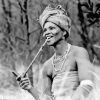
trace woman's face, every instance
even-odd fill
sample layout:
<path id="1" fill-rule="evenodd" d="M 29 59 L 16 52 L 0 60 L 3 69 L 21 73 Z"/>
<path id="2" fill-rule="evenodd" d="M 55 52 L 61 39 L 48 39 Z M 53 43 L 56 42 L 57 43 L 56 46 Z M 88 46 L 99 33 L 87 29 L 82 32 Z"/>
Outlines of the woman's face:
<path id="1" fill-rule="evenodd" d="M 63 31 L 55 24 L 51 22 L 47 22 L 44 26 L 43 32 L 44 30 L 43 36 L 47 38 L 48 38 L 47 44 L 52 46 L 56 43 L 62 39 L 63 35 Z"/>

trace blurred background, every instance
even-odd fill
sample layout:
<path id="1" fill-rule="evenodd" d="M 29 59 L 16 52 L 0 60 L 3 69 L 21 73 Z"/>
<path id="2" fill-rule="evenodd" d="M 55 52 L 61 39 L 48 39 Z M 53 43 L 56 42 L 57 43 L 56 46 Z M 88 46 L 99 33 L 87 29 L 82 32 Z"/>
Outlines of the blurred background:
<path id="1" fill-rule="evenodd" d="M 0 0 L 0 100 L 6 99 L 9 100 L 17 100 L 20 96 L 20 100 L 28 100 L 30 96 L 31 99 L 32 97 L 27 92 L 20 89 L 17 83 L 15 78 L 11 72 L 14 70 L 20 74 L 22 74 L 26 69 L 36 54 L 43 43 L 44 42 L 44 38 L 42 36 L 42 29 L 40 25 L 39 24 L 38 19 L 40 15 L 44 9 L 50 3 L 52 7 L 56 7 L 57 5 L 61 5 L 64 7 L 72 21 L 71 32 L 69 39 L 68 38 L 69 43 L 80 46 L 86 48 L 89 54 L 91 62 L 94 64 L 95 74 L 98 80 L 94 80 L 98 85 L 100 82 L 99 80 L 100 76 L 100 0 Z M 54 52 L 52 48 L 45 46 L 43 50 L 35 61 L 28 73 L 30 79 L 33 86 L 36 86 L 39 81 L 39 78 L 43 63 L 52 56 Z"/>

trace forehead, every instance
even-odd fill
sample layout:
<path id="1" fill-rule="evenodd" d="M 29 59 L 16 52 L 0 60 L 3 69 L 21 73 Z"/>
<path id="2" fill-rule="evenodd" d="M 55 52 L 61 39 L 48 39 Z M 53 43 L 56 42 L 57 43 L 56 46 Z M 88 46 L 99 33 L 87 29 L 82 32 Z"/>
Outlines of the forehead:
<path id="1" fill-rule="evenodd" d="M 44 26 L 44 28 L 47 28 L 52 26 L 55 27 L 59 27 L 57 25 L 51 22 L 46 22 Z"/>

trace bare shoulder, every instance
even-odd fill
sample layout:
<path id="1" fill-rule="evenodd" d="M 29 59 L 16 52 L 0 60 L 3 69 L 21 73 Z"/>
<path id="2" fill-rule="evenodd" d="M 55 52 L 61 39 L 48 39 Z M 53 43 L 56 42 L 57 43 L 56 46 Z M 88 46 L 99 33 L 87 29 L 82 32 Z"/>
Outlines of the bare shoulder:
<path id="1" fill-rule="evenodd" d="M 73 51 L 76 57 L 77 57 L 81 56 L 79 57 L 86 56 L 88 57 L 89 55 L 88 56 L 88 52 L 84 47 L 80 47 L 78 46 L 72 45 Z"/>
<path id="2" fill-rule="evenodd" d="M 52 57 L 46 61 L 43 66 L 43 72 L 44 74 L 51 75 L 52 73 L 52 58 L 54 57 Z"/>

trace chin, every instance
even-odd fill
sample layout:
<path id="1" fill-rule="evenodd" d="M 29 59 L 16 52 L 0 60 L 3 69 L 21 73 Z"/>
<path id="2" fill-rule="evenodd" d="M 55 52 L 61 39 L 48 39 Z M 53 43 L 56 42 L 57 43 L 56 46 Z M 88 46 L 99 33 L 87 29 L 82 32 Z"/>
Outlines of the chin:
<path id="1" fill-rule="evenodd" d="M 53 46 L 54 43 L 47 43 L 48 46 Z"/>
<path id="2" fill-rule="evenodd" d="M 53 46 L 54 44 L 54 42 L 52 41 L 48 41 L 47 44 L 49 46 Z"/>
<path id="3" fill-rule="evenodd" d="M 52 41 L 48 41 L 47 44 L 49 46 L 56 46 L 60 40 L 58 40 L 58 41 L 53 39 Z"/>
<path id="4" fill-rule="evenodd" d="M 48 46 L 53 46 L 54 47 L 58 44 L 55 42 L 51 42 L 53 43 L 47 43 Z"/>

